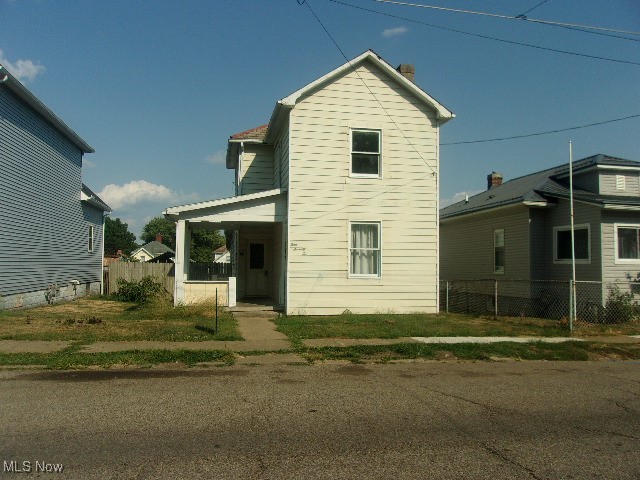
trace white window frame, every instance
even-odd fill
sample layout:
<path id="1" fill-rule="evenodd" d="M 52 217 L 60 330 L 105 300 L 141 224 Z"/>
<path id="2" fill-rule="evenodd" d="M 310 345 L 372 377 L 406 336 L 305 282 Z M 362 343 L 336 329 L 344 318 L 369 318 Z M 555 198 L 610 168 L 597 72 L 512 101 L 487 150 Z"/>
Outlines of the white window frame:
<path id="1" fill-rule="evenodd" d="M 348 277 L 351 278 L 378 279 L 382 278 L 382 246 L 383 242 L 382 235 L 382 221 L 348 221 L 348 264 L 349 264 Z M 352 257 L 351 253 L 354 248 L 352 244 L 352 227 L 355 225 L 376 225 L 378 228 L 378 242 L 379 244 L 377 249 L 370 249 L 379 251 L 378 258 L 377 274 L 358 274 L 352 273 Z"/>
<path id="2" fill-rule="evenodd" d="M 506 244 L 505 237 L 505 228 L 495 229 L 493 233 L 494 237 L 494 274 L 501 275 L 505 273 L 506 262 L 505 245 Z M 504 265 L 501 268 L 496 265 L 496 248 L 502 248 Z M 497 245 L 496 240 L 497 236 L 495 235 L 499 232 L 501 232 L 502 238 L 502 245 Z"/>
<path id="3" fill-rule="evenodd" d="M 640 264 L 640 259 L 635 259 L 619 258 L 618 241 L 618 228 L 631 228 L 640 230 L 640 224 L 621 224 L 615 223 L 613 228 L 614 244 L 614 264 Z"/>
<path id="4" fill-rule="evenodd" d="M 553 227 L 553 264 L 571 264 L 571 259 L 558 259 L 558 255 L 557 232 L 562 231 L 571 231 L 571 225 L 565 225 L 561 226 L 557 226 Z M 588 259 L 575 259 L 575 264 L 591 264 L 591 233 L 590 224 L 576 224 L 573 231 L 587 229 L 587 239 Z"/>
<path id="5" fill-rule="evenodd" d="M 95 236 L 95 227 L 96 226 L 90 225 L 88 229 L 88 252 L 94 252 Z"/>
<path id="6" fill-rule="evenodd" d="M 350 130 L 349 142 L 350 152 L 349 160 L 350 164 L 349 167 L 350 177 L 357 178 L 382 179 L 382 165 L 383 161 L 382 157 L 383 145 L 383 137 L 381 128 L 361 128 L 351 127 Z M 361 152 L 353 150 L 353 136 L 354 132 L 377 132 L 379 137 L 378 148 L 378 174 L 371 174 L 357 173 L 353 172 L 353 154 L 371 154 L 371 152 Z"/>

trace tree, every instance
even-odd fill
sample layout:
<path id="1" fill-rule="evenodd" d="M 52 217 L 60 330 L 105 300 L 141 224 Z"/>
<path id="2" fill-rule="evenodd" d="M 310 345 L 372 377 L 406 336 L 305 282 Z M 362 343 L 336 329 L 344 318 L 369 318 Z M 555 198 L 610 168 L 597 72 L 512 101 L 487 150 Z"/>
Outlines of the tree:
<path id="1" fill-rule="evenodd" d="M 175 222 L 160 216 L 152 218 L 143 228 L 143 231 L 141 235 L 141 239 L 145 244 L 155 240 L 157 234 L 162 235 L 162 243 L 175 250 L 176 227 Z"/>
<path id="2" fill-rule="evenodd" d="M 219 231 L 207 230 L 198 230 L 192 230 L 191 242 L 190 257 L 194 262 L 203 263 L 209 263 L 213 262 L 213 251 L 219 247 L 225 244 L 225 237 Z"/>
<path id="3" fill-rule="evenodd" d="M 128 231 L 128 223 L 123 223 L 119 218 L 111 219 L 108 215 L 105 219 L 104 244 L 105 254 L 114 255 L 120 250 L 127 255 L 131 253 L 137 246 L 135 242 L 136 238 L 134 234 Z"/>

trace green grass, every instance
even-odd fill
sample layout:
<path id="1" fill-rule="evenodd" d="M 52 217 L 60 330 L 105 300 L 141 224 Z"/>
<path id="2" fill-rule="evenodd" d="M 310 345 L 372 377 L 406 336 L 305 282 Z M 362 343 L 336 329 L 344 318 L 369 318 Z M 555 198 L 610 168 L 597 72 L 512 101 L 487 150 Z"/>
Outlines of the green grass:
<path id="1" fill-rule="evenodd" d="M 163 363 L 180 363 L 189 366 L 204 362 L 219 362 L 227 364 L 233 364 L 235 358 L 233 353 L 229 351 L 151 350 L 139 350 L 115 352 L 95 353 L 79 353 L 80 343 L 58 352 L 45 354 L 31 353 L 21 353 L 17 354 L 0 353 L 0 365 L 9 366 L 26 366 L 35 365 L 53 369 L 71 369 L 95 366 L 106 368 L 117 366 L 151 366 Z"/>
<path id="2" fill-rule="evenodd" d="M 522 319 L 509 317 L 496 319 L 489 317 L 478 317 L 460 314 L 408 314 L 404 315 L 384 314 L 344 314 L 333 316 L 283 316 L 275 320 L 279 331 L 283 332 L 293 340 L 312 338 L 393 338 L 421 336 L 567 336 L 568 330 L 556 321 L 526 318 Z"/>
<path id="3" fill-rule="evenodd" d="M 220 308 L 218 322 L 219 331 L 214 335 L 215 317 L 215 306 L 210 304 L 173 307 L 165 298 L 142 305 L 99 298 L 88 298 L 67 303 L 52 305 L 25 310 L 0 311 L 0 340 L 58 340 L 88 343 L 99 341 L 133 341 L 137 340 L 172 341 L 242 340 L 237 328 L 237 323 L 230 313 Z"/>
<path id="4" fill-rule="evenodd" d="M 554 344 L 535 342 L 523 344 L 519 343 L 502 342 L 493 344 L 427 344 L 405 343 L 390 345 L 338 347 L 327 347 L 308 349 L 301 353 L 311 362 L 327 360 L 347 360 L 355 363 L 374 362 L 386 362 L 403 359 L 452 360 L 465 360 L 488 361 L 500 359 L 569 361 L 583 361 L 594 359 L 640 360 L 640 345 L 627 344 L 619 345 L 612 345 L 583 342 L 569 342 Z"/>

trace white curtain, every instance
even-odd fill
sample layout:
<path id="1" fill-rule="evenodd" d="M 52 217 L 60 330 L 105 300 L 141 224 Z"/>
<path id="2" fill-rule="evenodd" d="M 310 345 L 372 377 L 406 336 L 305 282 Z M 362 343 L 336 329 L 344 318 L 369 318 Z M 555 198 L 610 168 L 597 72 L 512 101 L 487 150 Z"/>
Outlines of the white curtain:
<path id="1" fill-rule="evenodd" d="M 357 275 L 378 275 L 379 263 L 379 233 L 377 224 L 353 224 L 351 227 L 351 273 Z"/>

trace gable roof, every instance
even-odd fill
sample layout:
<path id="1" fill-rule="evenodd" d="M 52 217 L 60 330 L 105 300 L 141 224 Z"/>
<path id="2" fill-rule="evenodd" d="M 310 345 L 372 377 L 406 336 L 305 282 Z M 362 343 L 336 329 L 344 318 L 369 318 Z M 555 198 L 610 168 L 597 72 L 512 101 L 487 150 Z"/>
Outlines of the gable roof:
<path id="1" fill-rule="evenodd" d="M 498 186 L 482 192 L 472 197 L 467 201 L 461 201 L 441 209 L 440 214 L 440 219 L 446 219 L 518 203 L 543 206 L 555 198 L 569 198 L 569 189 L 566 181 L 569 171 L 568 163 L 513 179 Z M 597 168 L 616 167 L 626 169 L 640 169 L 640 162 L 599 154 L 574 161 L 572 166 L 574 177 L 578 174 Z M 639 197 L 621 196 L 606 196 L 583 190 L 574 187 L 574 198 L 589 203 L 599 204 L 640 205 Z"/>
<path id="2" fill-rule="evenodd" d="M 4 85 L 13 93 L 35 111 L 63 135 L 80 150 L 84 153 L 93 153 L 96 151 L 89 145 L 47 107 L 4 67 L 0 63 L 0 85 Z"/>
<path id="3" fill-rule="evenodd" d="M 366 61 L 373 63 L 399 85 L 408 91 L 429 107 L 435 109 L 442 124 L 456 115 L 449 110 L 410 80 L 399 72 L 373 50 L 369 49 L 357 57 L 349 61 L 277 102 L 272 114 L 265 139 L 266 144 L 272 142 L 283 119 L 283 110 L 291 110 L 299 100 L 312 91 L 332 81 L 341 75 L 355 68 Z"/>
<path id="4" fill-rule="evenodd" d="M 154 240 L 133 251 L 131 255 L 135 254 L 142 250 L 144 250 L 152 256 L 154 257 L 162 254 L 167 252 L 174 253 L 174 251 L 169 247 L 161 243 Z"/>
<path id="5" fill-rule="evenodd" d="M 226 158 L 226 167 L 232 169 L 236 167 L 236 156 L 238 155 L 240 142 L 273 143 L 282 123 L 286 116 L 282 114 L 292 109 L 298 101 L 314 90 L 327 84 L 346 72 L 353 70 L 359 65 L 368 61 L 379 67 L 385 74 L 429 107 L 436 110 L 438 118 L 443 123 L 455 117 L 453 113 L 415 84 L 399 72 L 375 52 L 369 49 L 357 57 L 351 60 L 289 95 L 277 101 L 268 124 L 232 135 L 229 140 Z"/>

